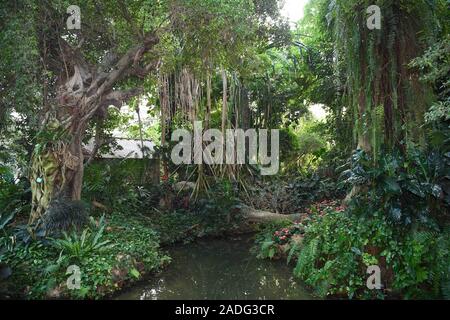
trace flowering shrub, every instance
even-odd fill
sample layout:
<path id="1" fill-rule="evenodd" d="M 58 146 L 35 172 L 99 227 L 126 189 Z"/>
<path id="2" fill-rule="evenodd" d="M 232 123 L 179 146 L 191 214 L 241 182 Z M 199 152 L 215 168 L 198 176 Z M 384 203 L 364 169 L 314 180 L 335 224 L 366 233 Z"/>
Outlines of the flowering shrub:
<path id="1" fill-rule="evenodd" d="M 302 224 L 299 223 L 295 223 L 291 226 L 283 228 L 280 230 L 275 231 L 273 235 L 273 240 L 276 244 L 283 245 L 287 243 L 291 240 L 294 235 L 299 234 L 303 234 L 304 232 L 304 228 Z"/>
<path id="2" fill-rule="evenodd" d="M 290 230 L 288 228 L 284 228 L 284 229 L 277 231 L 274 234 L 274 241 L 278 244 L 284 244 L 288 242 L 291 236 Z"/>
<path id="3" fill-rule="evenodd" d="M 268 259 L 280 258 L 289 253 L 289 259 L 296 254 L 300 246 L 298 239 L 305 233 L 305 227 L 312 223 L 318 218 L 322 217 L 331 212 L 342 212 L 347 210 L 346 206 L 341 204 L 341 200 L 322 200 L 324 201 L 317 202 L 304 210 L 299 221 L 293 223 L 289 221 L 267 224 L 256 239 L 258 251 L 257 256 L 260 258 L 270 258 Z"/>

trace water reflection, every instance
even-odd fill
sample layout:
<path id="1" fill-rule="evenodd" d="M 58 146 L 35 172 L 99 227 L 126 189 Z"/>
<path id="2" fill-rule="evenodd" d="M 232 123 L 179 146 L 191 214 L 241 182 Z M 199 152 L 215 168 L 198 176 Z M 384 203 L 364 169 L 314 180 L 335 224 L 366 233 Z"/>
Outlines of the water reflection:
<path id="1" fill-rule="evenodd" d="M 158 276 L 148 282 L 133 288 L 118 297 L 120 299 L 137 299 L 146 300 L 169 299 L 311 299 L 311 297 L 303 287 L 295 281 L 292 275 L 292 267 L 288 267 L 284 262 L 272 262 L 257 259 L 249 252 L 253 242 L 249 236 L 233 240 L 201 240 L 196 243 L 174 248 L 169 252 L 173 259 L 171 265 Z"/>

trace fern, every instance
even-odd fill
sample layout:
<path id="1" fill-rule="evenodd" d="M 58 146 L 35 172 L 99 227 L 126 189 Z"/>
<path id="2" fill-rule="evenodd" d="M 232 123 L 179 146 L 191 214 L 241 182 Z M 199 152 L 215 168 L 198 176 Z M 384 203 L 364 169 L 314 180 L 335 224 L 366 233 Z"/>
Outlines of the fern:
<path id="1" fill-rule="evenodd" d="M 318 258 L 319 238 L 314 238 L 305 245 L 299 254 L 297 264 L 294 270 L 294 274 L 298 277 L 303 278 L 307 277 L 315 268 L 315 263 Z"/>
<path id="2" fill-rule="evenodd" d="M 294 256 L 295 255 L 297 254 L 300 248 L 300 244 L 298 242 L 294 242 L 294 243 L 290 249 L 287 259 L 287 264 L 289 264 Z"/>
<path id="3" fill-rule="evenodd" d="M 275 242 L 269 239 L 267 239 L 262 243 L 261 247 L 259 255 L 258 253 L 258 258 L 264 259 L 267 258 L 271 259 L 275 256 L 276 250 L 275 246 Z"/>
<path id="4" fill-rule="evenodd" d="M 417 231 L 419 232 L 414 232 L 413 237 L 413 241 L 418 242 L 416 243 L 424 244 L 428 242 L 433 240 L 436 236 L 436 234 L 432 232 L 428 231 Z"/>

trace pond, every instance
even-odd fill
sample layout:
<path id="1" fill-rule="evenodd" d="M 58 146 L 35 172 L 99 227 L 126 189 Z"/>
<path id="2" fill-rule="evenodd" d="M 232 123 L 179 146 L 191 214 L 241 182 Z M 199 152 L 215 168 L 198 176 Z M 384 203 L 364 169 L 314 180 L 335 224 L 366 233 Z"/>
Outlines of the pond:
<path id="1" fill-rule="evenodd" d="M 120 294 L 116 299 L 138 299 L 143 300 L 176 299 L 210 299 L 214 300 L 221 299 L 299 299 L 314 299 L 303 286 L 292 277 L 292 266 L 287 266 L 285 261 L 269 261 L 257 259 L 250 251 L 253 244 L 253 238 L 246 236 L 242 236 L 231 239 L 208 239 L 200 240 L 194 243 L 175 247 L 169 250 L 172 262 L 167 268 L 158 275 L 147 281 L 133 287 Z"/>

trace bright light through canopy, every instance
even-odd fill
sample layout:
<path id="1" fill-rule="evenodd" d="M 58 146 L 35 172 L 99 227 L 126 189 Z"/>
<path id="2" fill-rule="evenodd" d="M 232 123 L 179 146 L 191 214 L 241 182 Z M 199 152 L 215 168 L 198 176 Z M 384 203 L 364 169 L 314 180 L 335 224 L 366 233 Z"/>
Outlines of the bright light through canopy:
<path id="1" fill-rule="evenodd" d="M 284 0 L 284 5 L 281 11 L 282 15 L 288 18 L 289 22 L 293 22 L 294 23 L 298 22 L 302 17 L 303 19 L 304 9 L 305 6 L 309 0 Z"/>

